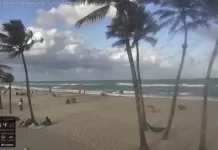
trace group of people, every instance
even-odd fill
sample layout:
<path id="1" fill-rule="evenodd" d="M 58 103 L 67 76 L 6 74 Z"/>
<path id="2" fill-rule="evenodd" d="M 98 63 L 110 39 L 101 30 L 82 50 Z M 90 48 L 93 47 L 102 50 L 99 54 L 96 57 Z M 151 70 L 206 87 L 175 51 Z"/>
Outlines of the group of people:
<path id="1" fill-rule="evenodd" d="M 78 92 L 80 94 L 82 90 L 83 87 L 84 90 L 83 91 L 84 95 L 86 91 L 83 84 L 81 84 Z"/>
<path id="2" fill-rule="evenodd" d="M 78 93 L 80 94 L 81 93 L 81 89 L 80 88 Z M 85 89 L 83 93 L 85 94 Z"/>
<path id="3" fill-rule="evenodd" d="M 20 94 L 19 92 L 16 92 L 16 96 L 23 96 L 27 94 L 25 92 L 24 94 L 21 90 Z M 33 91 L 30 91 L 30 96 L 34 95 L 33 94 Z"/>

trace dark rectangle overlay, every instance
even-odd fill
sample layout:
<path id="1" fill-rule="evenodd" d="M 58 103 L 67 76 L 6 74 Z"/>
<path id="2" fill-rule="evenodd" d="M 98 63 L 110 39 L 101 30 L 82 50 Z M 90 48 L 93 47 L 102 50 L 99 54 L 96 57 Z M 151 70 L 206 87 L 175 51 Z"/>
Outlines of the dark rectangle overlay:
<path id="1" fill-rule="evenodd" d="M 0 116 L 0 148 L 3 147 L 15 147 L 16 145 L 16 122 L 15 117 L 9 116 Z"/>

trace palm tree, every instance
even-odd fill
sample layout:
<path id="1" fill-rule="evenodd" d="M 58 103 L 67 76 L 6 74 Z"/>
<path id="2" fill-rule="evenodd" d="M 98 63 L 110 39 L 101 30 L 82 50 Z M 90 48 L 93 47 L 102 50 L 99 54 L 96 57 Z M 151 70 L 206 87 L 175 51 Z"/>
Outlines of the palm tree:
<path id="1" fill-rule="evenodd" d="M 12 109 L 11 105 L 12 107 L 11 102 L 11 84 L 14 80 L 14 76 L 10 73 L 5 72 L 1 74 L 0 78 L 4 80 L 2 81 L 9 84 L 9 113 L 12 114 Z"/>
<path id="2" fill-rule="evenodd" d="M 183 51 L 179 68 L 177 75 L 176 80 L 171 108 L 171 109 L 166 130 L 163 137 L 164 140 L 168 139 L 168 137 L 171 127 L 173 119 L 175 112 L 176 105 L 178 92 L 179 84 L 182 71 L 185 59 L 187 47 L 188 47 L 187 41 L 188 43 L 188 31 L 195 30 L 199 28 L 200 27 L 208 27 L 209 25 L 205 19 L 204 18 L 204 14 L 206 14 L 199 10 L 199 7 L 196 1 L 192 0 L 171 0 L 166 3 L 162 4 L 162 7 L 164 7 L 164 9 L 156 10 L 155 14 L 159 15 L 159 19 L 162 27 L 169 25 L 170 27 L 169 33 L 173 33 L 174 34 L 180 32 L 184 32 L 184 42 L 182 46 Z"/>
<path id="3" fill-rule="evenodd" d="M 11 70 L 11 67 L 9 66 L 0 64 L 0 74 L 4 73 L 3 69 L 6 69 Z M 3 109 L 2 99 L 1 94 L 2 87 L 0 87 L 0 109 Z M 0 80 L 2 80 L 1 78 Z"/>
<path id="4" fill-rule="evenodd" d="M 7 23 L 5 23 L 4 22 L 3 27 L 4 32 L 6 32 L 5 34 L 1 33 L 0 36 L 1 42 L 2 42 L 0 46 L 0 52 L 4 52 L 9 53 L 9 57 L 12 58 L 19 57 L 20 55 L 24 66 L 24 69 L 26 77 L 26 84 L 28 101 L 30 112 L 31 118 L 34 124 L 35 123 L 36 125 L 36 122 L 33 111 L 30 96 L 29 79 L 28 74 L 27 67 L 24 55 L 24 52 L 30 50 L 31 47 L 37 42 L 43 43 L 43 39 L 38 40 L 33 38 L 33 32 L 29 30 L 26 29 L 21 20 L 11 20 Z"/>
<path id="5" fill-rule="evenodd" d="M 88 4 L 104 5 L 104 6 L 100 8 L 89 14 L 83 18 L 81 20 L 77 21 L 76 26 L 79 27 L 83 24 L 87 22 L 94 21 L 105 17 L 109 10 L 110 6 L 114 6 L 117 10 L 116 16 L 119 18 L 119 22 L 122 24 L 123 36 L 122 42 L 124 43 L 125 47 L 129 60 L 132 75 L 132 79 L 134 87 L 136 103 L 138 121 L 140 137 L 140 150 L 145 150 L 149 149 L 145 138 L 144 130 L 142 120 L 140 105 L 140 101 L 138 85 L 137 77 L 135 68 L 132 54 L 131 50 L 130 39 L 129 40 L 130 35 L 129 34 L 131 29 L 128 29 L 126 25 L 125 25 L 128 21 L 128 19 L 137 7 L 137 4 L 128 0 L 109 0 L 111 1 L 99 0 L 94 1 L 92 0 L 81 0 L 79 1 Z M 132 16 L 134 16 L 133 13 Z M 115 22 L 113 19 L 112 22 L 114 21 Z"/>
<path id="6" fill-rule="evenodd" d="M 113 43 L 112 46 L 113 47 L 125 47 L 129 60 L 130 67 L 131 69 L 133 84 L 135 93 L 136 105 L 138 119 L 140 138 L 140 150 L 148 150 L 149 148 L 147 142 L 145 138 L 143 121 L 141 108 L 140 103 L 139 88 L 138 83 L 137 76 L 133 59 L 132 53 L 131 51 L 130 40 L 133 36 L 132 32 L 134 28 L 130 22 L 134 22 L 130 19 L 131 17 L 127 18 L 131 20 L 125 21 L 126 23 L 124 24 L 122 16 L 118 16 L 114 18 L 113 18 L 110 25 L 108 26 L 107 27 L 108 31 L 107 29 L 106 35 L 108 39 L 111 38 L 117 38 L 118 40 Z"/>
<path id="7" fill-rule="evenodd" d="M 199 146 L 199 150 L 205 150 L 206 148 L 206 138 L 207 120 L 207 114 L 208 90 L 209 82 L 213 65 L 214 62 L 216 58 L 218 51 L 218 35 L 217 33 L 217 37 L 213 52 L 210 60 L 208 66 L 206 77 L 204 85 L 204 93 L 203 106 L 202 117 L 201 126 L 200 139 Z M 209 17 L 216 21 L 217 21 L 218 13 L 218 1 L 214 0 L 203 0 L 202 8 L 208 12 Z"/>
<path id="8" fill-rule="evenodd" d="M 133 34 L 133 40 L 132 47 L 136 47 L 136 66 L 138 80 L 138 84 L 140 97 L 140 101 L 142 114 L 142 118 L 145 129 L 146 131 L 147 129 L 147 123 L 145 115 L 145 110 L 143 94 L 141 82 L 140 68 L 139 55 L 139 42 L 140 40 L 144 40 L 144 41 L 149 43 L 153 46 L 155 45 L 157 41 L 153 36 L 158 30 L 158 27 L 152 16 L 149 12 L 145 12 L 143 17 L 140 20 L 140 22 L 138 20 L 137 23 L 142 23 L 141 24 L 137 24 L 137 27 Z M 142 10 L 144 10 L 144 7 L 141 7 Z"/>

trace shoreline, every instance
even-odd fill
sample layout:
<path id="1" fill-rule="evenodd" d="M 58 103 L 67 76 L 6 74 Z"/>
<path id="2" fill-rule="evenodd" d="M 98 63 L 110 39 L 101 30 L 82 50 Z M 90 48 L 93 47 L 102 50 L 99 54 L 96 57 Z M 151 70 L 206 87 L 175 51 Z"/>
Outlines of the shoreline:
<path id="1" fill-rule="evenodd" d="M 83 89 L 81 94 L 80 92 L 80 95 L 101 95 L 101 93 L 104 93 L 108 95 L 106 96 L 121 97 L 132 97 L 133 99 L 134 95 L 120 94 L 114 93 L 110 93 L 99 91 L 98 94 L 95 90 L 94 92 L 90 90 L 86 90 L 86 94 L 83 94 Z M 192 100 L 203 101 L 203 95 L 202 97 L 192 96 L 178 96 L 177 99 L 180 100 Z M 79 94 L 78 91 L 79 90 L 72 90 L 56 89 L 51 89 L 51 92 L 58 93 L 68 93 Z M 148 95 L 143 95 L 144 98 L 159 99 L 167 99 L 171 100 L 173 96 L 174 95 L 170 96 L 162 96 L 152 95 L 146 96 Z M 48 91 L 48 89 L 34 88 L 30 88 L 31 91 L 40 91 L 44 92 Z M 218 97 L 208 97 L 208 101 L 216 101 L 214 102 L 218 101 Z M 27 88 L 14 88 L 14 87 L 11 89 L 16 90 L 24 90 Z"/>
<path id="2" fill-rule="evenodd" d="M 32 98 L 31 96 L 33 111 L 37 122 L 45 121 L 44 120 L 47 115 L 54 124 L 44 129 L 33 129 L 17 128 L 17 147 L 12 150 L 19 150 L 26 146 L 32 150 L 36 149 L 45 150 L 51 149 L 54 150 L 70 149 L 77 150 L 138 150 L 139 137 L 136 110 L 136 105 L 133 97 L 121 97 L 82 94 L 61 92 L 58 93 L 48 93 L 41 91 L 34 91 Z M 178 100 L 177 105 L 184 105 L 187 109 L 183 111 L 179 110 L 177 106 L 176 111 L 170 135 L 170 139 L 166 141 L 162 141 L 163 132 L 159 133 L 154 133 L 150 131 L 145 132 L 146 138 L 151 150 L 175 150 L 196 149 L 198 145 L 202 108 L 202 102 L 198 100 Z M 147 120 L 151 125 L 164 127 L 166 126 L 170 110 L 171 101 L 165 99 L 149 98 L 145 98 L 145 108 Z M 208 114 L 211 114 L 208 118 L 208 127 L 207 132 L 208 146 L 208 150 L 217 150 L 218 144 L 216 140 L 218 137 L 218 121 L 216 118 L 216 114 L 218 114 L 218 102 L 208 102 Z M 20 92 L 20 90 L 12 90 L 12 111 L 14 115 L 22 120 L 28 119 L 30 116 L 27 97 L 25 96 L 16 96 L 16 92 Z M 8 102 L 8 93 L 4 96 L 2 96 L 3 106 L 4 110 L 0 110 L 0 116 L 9 115 L 8 111 L 9 107 Z M 21 97 L 23 98 L 24 104 L 24 110 L 20 111 L 17 104 Z M 72 98 L 76 98 L 77 103 L 66 104 L 66 99 Z M 155 109 L 155 113 L 148 107 L 152 105 Z M 56 94 L 56 98 L 52 95 Z"/>

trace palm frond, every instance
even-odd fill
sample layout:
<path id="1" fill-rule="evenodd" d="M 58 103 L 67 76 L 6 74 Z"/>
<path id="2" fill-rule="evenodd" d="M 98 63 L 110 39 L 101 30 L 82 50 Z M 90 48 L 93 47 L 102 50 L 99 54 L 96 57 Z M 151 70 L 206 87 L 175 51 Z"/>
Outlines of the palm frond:
<path id="1" fill-rule="evenodd" d="M 159 28 L 162 29 L 170 25 L 174 22 L 174 18 L 170 18 L 170 19 L 164 21 L 160 23 Z"/>
<path id="2" fill-rule="evenodd" d="M 94 11 L 83 18 L 77 21 L 75 25 L 77 27 L 79 27 L 83 24 L 87 22 L 93 22 L 99 19 L 100 19 L 104 18 L 107 14 L 109 10 L 110 6 L 111 5 L 106 5 Z"/>
<path id="3" fill-rule="evenodd" d="M 0 75 L 0 79 L 2 82 L 9 83 L 13 82 L 15 78 L 14 77 L 11 73 L 3 72 L 5 73 L 1 73 Z"/>
<path id="4" fill-rule="evenodd" d="M 161 21 L 168 18 L 175 16 L 177 12 L 173 10 L 169 10 L 159 9 L 161 10 L 158 10 L 152 14 L 154 15 L 158 15 L 159 16 L 159 20 Z"/>
<path id="5" fill-rule="evenodd" d="M 97 5 L 101 5 L 110 4 L 116 1 L 114 0 L 67 0 L 70 2 L 74 4 L 75 3 L 84 4 L 93 5 L 91 4 Z"/>
<path id="6" fill-rule="evenodd" d="M 207 19 L 211 17 L 209 13 L 201 9 L 187 9 L 186 11 L 187 17 L 188 15 L 191 19 L 196 20 L 204 18 Z"/>
<path id="7" fill-rule="evenodd" d="M 0 64 L 0 69 L 6 69 L 11 70 L 12 68 L 10 66 L 6 65 Z"/>
<path id="8" fill-rule="evenodd" d="M 120 39 L 116 41 L 110 46 L 115 47 L 125 47 L 125 40 L 124 39 Z"/>
<path id="9" fill-rule="evenodd" d="M 9 23 L 3 23 L 3 31 L 5 31 L 8 35 L 9 39 L 8 37 L 7 42 L 9 45 L 18 45 L 22 43 L 24 41 L 25 37 L 25 28 L 21 20 L 10 20 Z"/>
<path id="10" fill-rule="evenodd" d="M 195 21 L 187 23 L 186 27 L 187 25 L 187 30 L 190 31 L 195 31 L 201 27 L 208 28 L 210 27 L 210 24 L 205 20 L 195 20 Z M 182 26 L 175 31 L 174 32 L 173 34 L 175 34 L 179 32 L 184 32 L 186 28 L 185 26 Z"/>
<path id="11" fill-rule="evenodd" d="M 2 43 L 6 43 L 8 38 L 9 38 L 8 35 L 4 34 L 5 33 L 0 33 L 0 40 Z"/>
<path id="12" fill-rule="evenodd" d="M 19 51 L 14 51 L 13 53 L 9 53 L 9 58 L 13 59 L 14 58 L 21 55 L 21 52 Z"/>
<path id="13" fill-rule="evenodd" d="M 170 28 L 169 33 L 173 33 L 176 29 L 180 23 L 181 21 L 181 17 L 179 15 L 173 22 Z"/>
<path id="14" fill-rule="evenodd" d="M 151 4 L 149 3 L 156 4 L 160 4 L 161 2 L 161 0 L 137 0 L 136 2 L 139 4 Z"/>
<path id="15" fill-rule="evenodd" d="M 107 27 L 106 37 L 107 39 L 112 38 L 123 38 L 124 36 L 124 32 L 126 32 L 124 28 L 125 28 L 123 24 L 123 21 L 121 16 L 118 16 L 114 18 L 111 20 L 110 26 L 109 24 Z"/>
<path id="16" fill-rule="evenodd" d="M 157 42 L 157 39 L 153 38 L 155 37 L 150 37 L 148 36 L 144 38 L 145 41 L 149 43 L 153 46 L 155 46 Z"/>
<path id="17" fill-rule="evenodd" d="M 10 45 L 0 44 L 0 52 L 4 52 L 9 53 L 16 51 L 16 47 Z"/>

